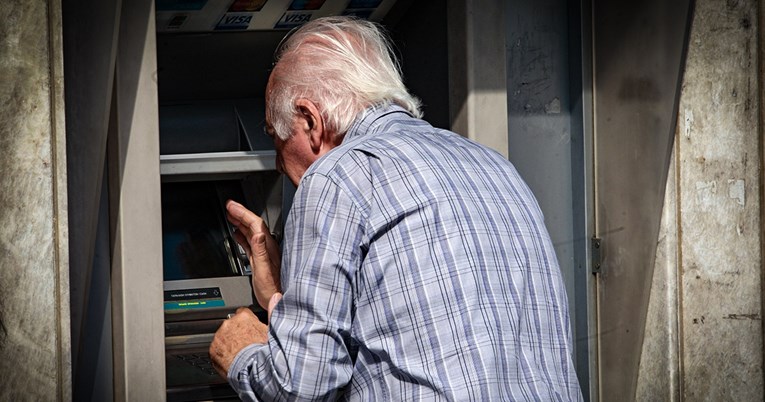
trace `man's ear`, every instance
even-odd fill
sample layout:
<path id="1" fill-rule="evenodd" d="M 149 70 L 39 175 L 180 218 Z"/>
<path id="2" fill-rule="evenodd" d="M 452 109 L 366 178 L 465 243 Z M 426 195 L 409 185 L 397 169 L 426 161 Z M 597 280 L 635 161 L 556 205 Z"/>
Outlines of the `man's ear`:
<path id="1" fill-rule="evenodd" d="M 325 139 L 325 129 L 320 112 L 316 104 L 307 99 L 301 98 L 296 101 L 296 106 L 302 120 L 301 128 L 308 136 L 309 141 L 312 151 L 317 154 L 321 152 L 323 143 Z"/>

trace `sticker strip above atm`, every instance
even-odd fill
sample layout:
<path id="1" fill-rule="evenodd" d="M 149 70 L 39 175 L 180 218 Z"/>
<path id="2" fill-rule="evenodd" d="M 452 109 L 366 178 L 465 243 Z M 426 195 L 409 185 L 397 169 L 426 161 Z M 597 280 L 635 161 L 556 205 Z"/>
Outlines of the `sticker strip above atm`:
<path id="1" fill-rule="evenodd" d="M 352 15 L 380 22 L 398 0 L 155 0 L 157 32 L 179 33 L 185 32 L 236 31 L 262 31 L 292 29 L 320 17 L 336 15 Z"/>

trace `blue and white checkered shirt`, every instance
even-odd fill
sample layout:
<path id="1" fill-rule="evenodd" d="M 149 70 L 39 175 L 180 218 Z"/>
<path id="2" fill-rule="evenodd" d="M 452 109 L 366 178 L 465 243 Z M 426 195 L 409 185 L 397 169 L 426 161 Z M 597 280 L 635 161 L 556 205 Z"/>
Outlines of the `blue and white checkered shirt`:
<path id="1" fill-rule="evenodd" d="M 368 109 L 347 133 L 342 144 L 314 163 L 302 178 L 285 229 L 281 277 L 284 294 L 271 318 L 267 345 L 252 344 L 238 354 L 230 370 L 229 381 L 244 400 L 305 399 L 370 401 L 455 400 L 481 401 L 496 400 L 582 400 L 573 364 L 566 294 L 556 257 L 535 198 L 511 164 L 498 153 L 453 133 L 433 127 L 397 106 Z"/>

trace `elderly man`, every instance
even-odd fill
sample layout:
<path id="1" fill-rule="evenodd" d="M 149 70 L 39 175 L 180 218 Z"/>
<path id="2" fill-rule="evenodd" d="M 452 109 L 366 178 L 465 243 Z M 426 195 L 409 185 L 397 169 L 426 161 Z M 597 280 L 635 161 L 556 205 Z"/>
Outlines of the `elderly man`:
<path id="1" fill-rule="evenodd" d="M 248 309 L 241 309 L 221 326 L 209 350 L 216 367 L 243 399 L 264 400 L 282 399 L 413 400 L 578 400 L 582 398 L 571 359 L 572 351 L 566 295 L 556 258 L 536 200 L 511 164 L 497 153 L 449 131 L 434 128 L 420 118 L 419 103 L 405 88 L 386 39 L 374 23 L 337 17 L 318 19 L 297 30 L 281 47 L 266 90 L 266 127 L 276 146 L 278 167 L 298 188 L 286 226 L 282 254 L 261 219 L 234 202 L 228 202 L 229 219 L 238 229 L 238 240 L 248 252 L 253 268 L 253 285 L 257 302 L 269 311 L 269 324 L 261 323 Z"/>

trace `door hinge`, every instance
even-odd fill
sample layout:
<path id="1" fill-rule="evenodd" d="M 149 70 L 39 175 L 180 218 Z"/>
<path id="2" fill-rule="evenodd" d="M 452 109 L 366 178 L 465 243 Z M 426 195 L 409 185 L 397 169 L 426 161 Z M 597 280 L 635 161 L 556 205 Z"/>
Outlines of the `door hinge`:
<path id="1" fill-rule="evenodd" d="M 601 272 L 601 267 L 602 263 L 601 256 L 601 247 L 602 249 L 601 239 L 594 236 L 591 240 L 591 255 L 592 263 L 591 265 L 593 274 L 597 274 Z"/>

